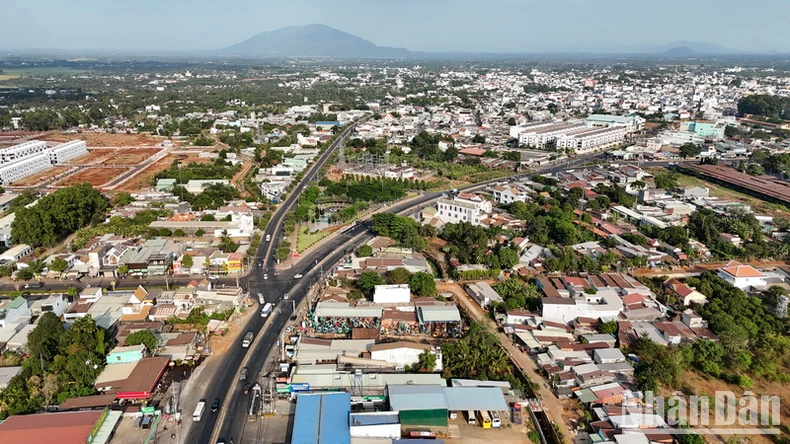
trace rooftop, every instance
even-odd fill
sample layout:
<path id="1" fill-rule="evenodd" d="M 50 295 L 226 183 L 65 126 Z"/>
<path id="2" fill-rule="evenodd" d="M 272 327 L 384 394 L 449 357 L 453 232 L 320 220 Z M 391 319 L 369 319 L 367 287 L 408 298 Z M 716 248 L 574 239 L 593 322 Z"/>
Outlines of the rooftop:
<path id="1" fill-rule="evenodd" d="M 103 411 L 88 411 L 53 413 L 42 413 L 30 415 L 19 415 L 11 416 L 0 424 L 0 442 L 7 443 L 48 444 L 56 443 L 61 444 L 83 444 L 88 441 L 88 437 L 101 416 Z"/>

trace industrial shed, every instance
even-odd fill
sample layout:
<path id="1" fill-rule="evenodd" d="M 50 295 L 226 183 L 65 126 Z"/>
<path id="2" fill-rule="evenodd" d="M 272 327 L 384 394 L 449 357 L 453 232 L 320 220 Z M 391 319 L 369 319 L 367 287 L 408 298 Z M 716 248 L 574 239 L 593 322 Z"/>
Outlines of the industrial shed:
<path id="1" fill-rule="evenodd" d="M 447 426 L 448 422 L 448 409 L 442 386 L 437 385 L 429 386 L 399 385 L 388 385 L 389 402 L 393 411 L 398 411 L 400 420 L 402 425 Z"/>
<path id="2" fill-rule="evenodd" d="M 302 394 L 297 397 L 297 403 L 293 428 L 292 444 L 350 444 L 351 439 L 349 423 L 350 405 L 350 395 L 346 393 L 327 393 L 325 394 Z"/>

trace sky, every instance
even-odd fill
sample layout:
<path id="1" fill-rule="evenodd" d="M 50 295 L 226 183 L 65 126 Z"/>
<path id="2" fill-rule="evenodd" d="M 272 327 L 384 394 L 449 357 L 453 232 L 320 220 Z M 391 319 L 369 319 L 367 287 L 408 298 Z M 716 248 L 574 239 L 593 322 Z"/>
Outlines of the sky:
<path id="1" fill-rule="evenodd" d="M 18 1 L 6 0 L 1 8 L 0 49 L 47 49 L 137 51 L 187 51 L 220 49 L 242 41 L 257 33 L 285 27 L 320 23 L 337 28 L 384 46 L 393 46 L 428 52 L 529 52 L 584 51 L 614 52 L 637 48 L 653 47 L 677 41 L 709 42 L 733 49 L 751 51 L 790 51 L 790 28 L 786 24 L 786 17 L 790 16 L 790 1 L 786 0 L 354 0 L 237 0 L 233 1 L 201 0 L 32 0 Z"/>

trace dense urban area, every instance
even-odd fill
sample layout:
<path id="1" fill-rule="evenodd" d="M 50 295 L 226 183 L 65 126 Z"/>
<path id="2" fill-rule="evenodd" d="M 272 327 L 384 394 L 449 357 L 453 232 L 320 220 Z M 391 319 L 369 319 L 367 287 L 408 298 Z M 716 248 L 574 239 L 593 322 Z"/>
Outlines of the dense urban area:
<path id="1" fill-rule="evenodd" d="M 0 60 L 0 443 L 381 443 L 424 438 L 451 443 L 619 444 L 790 443 L 790 342 L 787 319 L 790 282 L 790 64 L 778 58 L 613 58 L 469 61 L 289 59 L 261 61 L 187 59 L 143 61 L 128 59 L 65 60 L 32 57 Z M 671 421 L 650 396 L 708 396 L 725 391 L 752 398 L 771 397 L 775 410 L 737 410 L 776 434 L 718 431 L 702 434 L 703 422 Z"/>

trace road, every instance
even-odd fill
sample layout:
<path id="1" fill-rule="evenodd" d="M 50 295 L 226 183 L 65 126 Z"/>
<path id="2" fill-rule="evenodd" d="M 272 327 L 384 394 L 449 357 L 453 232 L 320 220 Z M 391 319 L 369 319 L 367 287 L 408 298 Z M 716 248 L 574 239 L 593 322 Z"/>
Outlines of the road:
<path id="1" fill-rule="evenodd" d="M 264 241 L 256 256 L 253 267 L 242 285 L 246 284 L 251 295 L 261 293 L 267 302 L 275 303 L 277 314 L 267 318 L 252 316 L 245 327 L 245 331 L 261 332 L 267 321 L 271 323 L 249 349 L 242 348 L 240 344 L 228 351 L 223 358 L 223 365 L 228 371 L 215 373 L 206 387 L 205 398 L 211 400 L 218 396 L 222 401 L 222 410 L 217 414 L 205 415 L 204 420 L 191 427 L 186 443 L 213 443 L 219 436 L 229 439 L 240 434 L 245 415 L 247 398 L 241 391 L 242 384 L 238 379 L 245 357 L 249 354 L 249 362 L 245 365 L 251 369 L 249 382 L 263 366 L 265 358 L 277 341 L 279 333 L 291 315 L 294 305 L 298 305 L 309 286 L 317 282 L 318 274 L 312 273 L 317 258 L 327 259 L 329 255 L 336 261 L 343 255 L 335 249 L 366 229 L 361 226 L 315 250 L 302 259 L 286 273 L 274 274 L 276 264 L 272 254 L 282 236 L 284 217 L 295 207 L 302 192 L 317 176 L 332 154 L 353 131 L 356 124 L 352 124 L 327 148 L 289 193 L 271 218 L 263 236 L 270 236 L 270 241 Z M 292 278 L 297 272 L 305 275 L 301 280 Z M 289 302 L 284 300 L 285 293 L 289 293 L 293 299 Z M 220 415 L 228 419 L 223 423 L 217 424 Z M 263 279 L 264 272 L 270 275 L 268 280 Z M 255 266 L 261 261 L 262 267 Z"/>

